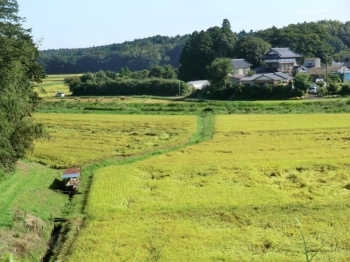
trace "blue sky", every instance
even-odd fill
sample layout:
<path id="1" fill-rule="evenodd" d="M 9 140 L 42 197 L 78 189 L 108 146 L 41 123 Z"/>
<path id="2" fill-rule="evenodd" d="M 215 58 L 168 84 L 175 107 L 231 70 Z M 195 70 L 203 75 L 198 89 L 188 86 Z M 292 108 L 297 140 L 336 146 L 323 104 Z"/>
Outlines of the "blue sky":
<path id="1" fill-rule="evenodd" d="M 242 30 L 259 30 L 275 26 L 279 28 L 294 23 L 316 21 L 326 19 L 339 20 L 343 22 L 350 21 L 350 0 L 303 0 L 285 1 L 269 0 L 265 1 L 257 0 L 165 0 L 41 0 L 17 0 L 20 7 L 19 15 L 26 18 L 24 28 L 32 28 L 32 34 L 35 41 L 42 39 L 40 49 L 78 48 L 112 44 L 157 35 L 171 36 L 189 34 L 196 30 L 204 30 L 214 26 L 220 26 L 224 17 L 230 20 L 232 30 L 238 32 Z"/>

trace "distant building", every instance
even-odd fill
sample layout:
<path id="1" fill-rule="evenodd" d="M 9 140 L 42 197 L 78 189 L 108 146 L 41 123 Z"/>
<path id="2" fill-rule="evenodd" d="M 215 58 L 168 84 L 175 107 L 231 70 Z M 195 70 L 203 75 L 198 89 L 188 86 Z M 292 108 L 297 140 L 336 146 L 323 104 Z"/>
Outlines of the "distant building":
<path id="1" fill-rule="evenodd" d="M 293 67 L 291 73 L 294 77 L 297 73 L 309 73 L 309 71 L 307 67 L 301 65 L 297 65 Z"/>
<path id="2" fill-rule="evenodd" d="M 274 73 L 263 73 L 255 74 L 249 77 L 245 77 L 241 79 L 241 83 L 246 86 L 262 85 L 271 84 L 288 84 L 293 78 L 293 77 L 287 74 L 280 72 L 276 72 Z"/>
<path id="3" fill-rule="evenodd" d="M 338 72 L 341 68 L 341 66 L 339 64 L 338 66 L 334 66 L 318 67 L 309 68 L 308 70 L 310 75 L 313 79 L 315 81 L 316 79 L 321 77 L 322 78 L 326 77 L 327 74 L 334 73 L 338 73 Z"/>
<path id="4" fill-rule="evenodd" d="M 260 67 L 253 69 L 256 73 L 252 76 L 246 76 L 241 79 L 241 83 L 245 85 L 254 85 L 277 84 L 286 84 L 293 79 L 292 74 L 298 71 L 306 71 L 306 68 L 300 67 L 295 60 L 301 56 L 287 47 L 285 48 L 271 48 L 270 51 L 260 57 L 264 61 L 264 65 Z"/>
<path id="5" fill-rule="evenodd" d="M 338 71 L 339 76 L 341 77 L 342 81 L 346 82 L 350 82 L 350 68 L 346 67 L 347 66 L 342 66 Z"/>
<path id="6" fill-rule="evenodd" d="M 300 55 L 293 51 L 288 47 L 284 48 L 271 48 L 270 51 L 260 57 L 264 62 L 264 65 L 253 70 L 257 73 L 264 73 L 271 72 L 269 73 L 277 72 L 281 72 L 285 73 L 290 74 L 295 65 L 299 65 L 296 63 L 296 59 L 301 57 L 300 56 Z"/>
<path id="7" fill-rule="evenodd" d="M 234 70 L 234 74 L 237 75 L 243 76 L 247 75 L 249 70 L 252 65 L 244 59 L 232 59 L 232 63 Z"/>
<path id="8" fill-rule="evenodd" d="M 247 75 L 250 70 L 250 68 L 252 65 L 244 59 L 232 59 L 232 63 L 234 70 L 234 72 L 230 77 L 231 82 L 238 84 L 243 77 Z"/>
<path id="9" fill-rule="evenodd" d="M 306 58 L 304 61 L 304 67 L 310 68 L 315 67 L 321 67 L 321 62 L 320 58 Z"/>

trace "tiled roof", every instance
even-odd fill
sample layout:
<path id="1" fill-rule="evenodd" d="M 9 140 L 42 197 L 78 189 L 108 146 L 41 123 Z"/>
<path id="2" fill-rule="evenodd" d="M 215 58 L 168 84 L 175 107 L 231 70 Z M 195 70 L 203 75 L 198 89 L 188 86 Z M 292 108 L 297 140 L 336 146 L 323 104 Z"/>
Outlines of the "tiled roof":
<path id="1" fill-rule="evenodd" d="M 260 57 L 263 59 L 271 59 L 288 58 L 299 58 L 300 56 L 300 55 L 293 51 L 291 49 L 287 47 L 288 48 L 271 48 L 270 51 Z"/>
<path id="2" fill-rule="evenodd" d="M 251 64 L 250 63 L 243 59 L 232 59 L 232 64 L 235 70 L 236 69 L 243 69 L 248 68 L 253 65 Z"/>
<path id="3" fill-rule="evenodd" d="M 310 75 L 319 75 L 326 74 L 326 72 L 330 73 L 332 72 L 336 72 L 342 67 L 340 66 L 328 66 L 327 68 L 325 67 L 315 67 L 308 69 Z"/>
<path id="4" fill-rule="evenodd" d="M 287 79 L 292 79 L 294 78 L 289 75 L 281 72 L 275 72 L 274 74 L 282 78 Z"/>
<path id="5" fill-rule="evenodd" d="M 248 77 L 244 77 L 240 80 L 243 82 L 250 82 L 256 80 L 261 77 L 264 76 L 271 79 L 275 81 L 281 81 L 293 79 L 294 78 L 284 73 L 280 72 L 276 72 L 274 73 L 269 73 L 255 74 L 252 76 Z"/>

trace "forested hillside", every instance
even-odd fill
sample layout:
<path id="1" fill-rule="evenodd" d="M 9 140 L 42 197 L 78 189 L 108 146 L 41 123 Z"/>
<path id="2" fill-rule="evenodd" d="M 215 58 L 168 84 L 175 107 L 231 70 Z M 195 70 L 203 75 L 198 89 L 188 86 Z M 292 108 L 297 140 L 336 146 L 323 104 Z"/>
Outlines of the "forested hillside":
<path id="1" fill-rule="evenodd" d="M 95 72 L 102 70 L 120 71 L 121 68 L 127 67 L 133 71 L 145 69 L 149 69 L 157 65 L 162 65 L 169 64 L 178 68 L 178 61 L 183 47 L 189 36 L 189 35 L 171 37 L 157 36 L 122 43 L 88 48 L 67 49 L 49 50 L 41 51 L 40 56 L 40 61 L 46 69 L 47 74 L 65 74 L 72 73 Z"/>
<path id="2" fill-rule="evenodd" d="M 150 69 L 155 66 L 170 64 L 177 69 L 183 48 L 187 42 L 187 54 L 181 59 L 193 61 L 190 63 L 201 62 L 193 59 L 203 50 L 209 54 L 212 60 L 216 57 L 224 54 L 232 57 L 247 58 L 254 66 L 259 64 L 259 55 L 268 47 L 290 47 L 304 57 L 311 57 L 316 56 L 322 59 L 339 61 L 350 56 L 350 22 L 343 23 L 339 21 L 324 20 L 317 22 L 293 24 L 282 28 L 272 27 L 264 30 L 247 32 L 243 30 L 237 33 L 233 32 L 229 29 L 229 23 L 220 28 L 227 28 L 221 32 L 219 27 L 211 27 L 207 31 L 195 32 L 193 36 L 188 35 L 171 37 L 161 36 L 156 36 L 122 43 L 96 47 L 72 49 L 46 50 L 40 52 L 40 62 L 45 66 L 47 74 L 59 74 L 93 72 L 104 70 L 119 71 L 127 66 L 131 71 Z M 192 79 L 189 74 L 183 79 Z M 199 76 L 198 72 L 192 73 Z M 245 38 L 249 36 L 255 38 Z M 207 61 L 205 65 L 211 63 Z"/>

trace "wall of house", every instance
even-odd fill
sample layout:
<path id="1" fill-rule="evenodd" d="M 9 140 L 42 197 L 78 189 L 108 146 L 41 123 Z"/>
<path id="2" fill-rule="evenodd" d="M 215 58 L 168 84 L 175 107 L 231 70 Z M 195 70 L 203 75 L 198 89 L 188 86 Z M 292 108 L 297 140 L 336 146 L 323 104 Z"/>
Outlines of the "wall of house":
<path id="1" fill-rule="evenodd" d="M 316 59 L 305 59 L 304 64 L 304 66 L 309 67 L 319 67 L 321 66 L 321 62 L 319 58 L 314 58 Z"/>
<path id="2" fill-rule="evenodd" d="M 294 63 L 280 63 L 278 66 L 279 70 L 282 72 L 290 72 L 294 66 Z"/>

